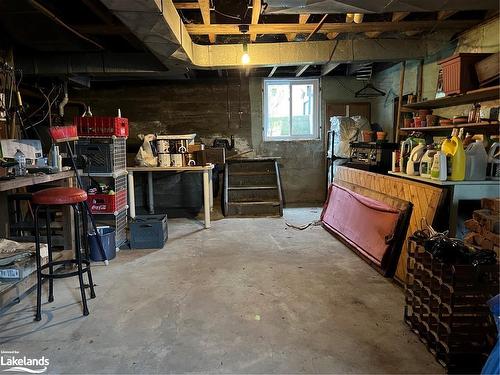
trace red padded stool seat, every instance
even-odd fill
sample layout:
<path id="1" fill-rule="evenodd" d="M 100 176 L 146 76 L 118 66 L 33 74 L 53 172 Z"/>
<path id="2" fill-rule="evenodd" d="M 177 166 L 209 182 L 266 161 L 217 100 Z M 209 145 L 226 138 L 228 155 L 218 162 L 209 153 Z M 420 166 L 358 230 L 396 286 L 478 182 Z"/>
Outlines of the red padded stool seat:
<path id="1" fill-rule="evenodd" d="M 87 193 L 83 190 L 78 188 L 70 187 L 57 187 L 55 188 L 50 188 L 42 190 L 33 194 L 32 203 L 39 205 L 70 205 L 86 201 L 87 199 Z"/>

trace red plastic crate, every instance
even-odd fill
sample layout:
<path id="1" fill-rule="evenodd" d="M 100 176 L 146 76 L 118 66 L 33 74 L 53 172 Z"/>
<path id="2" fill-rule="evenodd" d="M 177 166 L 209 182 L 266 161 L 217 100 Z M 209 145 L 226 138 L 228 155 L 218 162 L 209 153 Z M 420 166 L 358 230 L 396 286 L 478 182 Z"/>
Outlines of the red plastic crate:
<path id="1" fill-rule="evenodd" d="M 126 189 L 122 191 L 117 192 L 113 195 L 105 194 L 96 194 L 88 195 L 87 202 L 93 214 L 112 214 L 122 209 L 126 206 L 127 202 L 127 194 Z"/>
<path id="2" fill-rule="evenodd" d="M 120 117 L 108 117 L 95 116 L 91 117 L 74 117 L 74 123 L 77 127 L 79 136 L 86 136 L 90 137 L 95 136 L 105 136 L 128 137 L 129 133 L 128 124 L 128 119 Z"/>

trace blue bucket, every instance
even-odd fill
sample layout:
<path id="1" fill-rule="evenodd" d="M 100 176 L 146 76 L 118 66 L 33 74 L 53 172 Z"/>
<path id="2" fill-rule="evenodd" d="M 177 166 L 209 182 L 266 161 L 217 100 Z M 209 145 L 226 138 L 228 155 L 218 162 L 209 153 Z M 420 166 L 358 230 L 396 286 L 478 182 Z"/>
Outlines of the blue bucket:
<path id="1" fill-rule="evenodd" d="M 100 235 L 103 247 L 108 260 L 110 260 L 116 257 L 116 248 L 115 233 L 115 229 L 109 226 L 98 226 L 97 229 Z M 96 236 L 93 232 L 92 234 L 88 234 L 88 238 L 90 250 L 90 257 L 92 261 L 104 261 L 104 260 L 99 249 L 98 241 Z"/>

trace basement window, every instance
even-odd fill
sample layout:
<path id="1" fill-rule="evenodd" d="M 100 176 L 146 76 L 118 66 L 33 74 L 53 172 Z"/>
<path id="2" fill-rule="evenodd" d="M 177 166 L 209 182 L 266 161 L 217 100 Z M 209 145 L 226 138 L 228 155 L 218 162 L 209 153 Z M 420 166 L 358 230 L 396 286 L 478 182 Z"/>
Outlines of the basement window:
<path id="1" fill-rule="evenodd" d="M 264 141 L 280 141 L 319 139 L 319 79 L 266 79 L 264 81 L 263 116 L 264 126 Z"/>

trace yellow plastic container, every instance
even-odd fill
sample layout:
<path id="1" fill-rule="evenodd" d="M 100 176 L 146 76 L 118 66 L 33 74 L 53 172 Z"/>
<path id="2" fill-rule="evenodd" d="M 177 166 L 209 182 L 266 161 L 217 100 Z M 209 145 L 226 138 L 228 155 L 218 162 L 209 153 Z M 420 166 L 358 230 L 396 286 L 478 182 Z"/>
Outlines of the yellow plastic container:
<path id="1" fill-rule="evenodd" d="M 459 137 L 455 135 L 450 138 L 444 140 L 442 144 L 441 151 L 444 152 L 447 158 L 448 174 L 448 180 L 455 181 L 463 181 L 465 178 L 466 158 L 465 153 L 462 142 Z"/>

